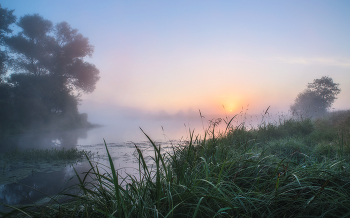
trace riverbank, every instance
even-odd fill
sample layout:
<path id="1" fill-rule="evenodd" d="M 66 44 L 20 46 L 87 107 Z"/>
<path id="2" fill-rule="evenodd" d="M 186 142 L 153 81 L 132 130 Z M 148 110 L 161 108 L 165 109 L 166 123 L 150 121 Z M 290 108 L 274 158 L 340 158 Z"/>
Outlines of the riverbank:
<path id="1" fill-rule="evenodd" d="M 173 146 L 173 152 L 162 155 L 162 146 L 149 139 L 154 149 L 153 167 L 147 165 L 142 151 L 135 145 L 139 163 L 139 175 L 133 176 L 121 177 L 114 165 L 106 144 L 106 151 L 110 161 L 109 169 L 91 162 L 91 170 L 84 175 L 78 175 L 80 183 L 76 186 L 80 191 L 67 202 L 57 203 L 53 196 L 50 203 L 43 206 L 36 205 L 12 212 L 14 216 L 75 217 L 104 217 L 108 216 L 121 217 L 232 217 L 236 216 L 245 217 L 340 217 L 350 215 L 350 111 L 332 112 L 318 119 L 292 119 L 284 120 L 277 124 L 264 123 L 255 128 L 248 129 L 243 125 L 231 126 L 232 120 L 214 120 L 204 136 L 200 136 L 191 131 L 189 139 L 185 145 Z M 220 122 L 224 122 L 228 125 L 224 132 L 216 132 L 215 127 Z M 88 177 L 94 180 L 86 183 Z"/>

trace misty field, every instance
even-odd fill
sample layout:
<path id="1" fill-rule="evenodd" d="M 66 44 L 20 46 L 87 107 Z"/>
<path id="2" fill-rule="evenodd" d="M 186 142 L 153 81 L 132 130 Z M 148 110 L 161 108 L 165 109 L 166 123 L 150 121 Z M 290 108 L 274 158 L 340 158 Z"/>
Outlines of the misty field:
<path id="1" fill-rule="evenodd" d="M 350 111 L 337 111 L 316 119 L 288 119 L 276 124 L 260 124 L 257 128 L 247 129 L 244 125 L 232 126 L 229 119 L 221 120 L 227 124 L 226 131 L 216 132 L 215 128 L 217 124 L 214 120 L 204 136 L 197 135 L 190 130 L 190 137 L 185 146 L 175 144 L 171 153 L 163 153 L 161 145 L 156 144 L 146 135 L 153 146 L 154 151 L 152 168 L 146 164 L 142 151 L 135 145 L 139 166 L 139 176 L 132 175 L 122 178 L 113 164 L 107 145 L 106 149 L 110 162 L 110 166 L 99 165 L 88 158 L 92 168 L 87 172 L 78 176 L 80 183 L 57 196 L 53 196 L 48 204 L 34 204 L 29 206 L 16 208 L 9 214 L 0 214 L 4 217 L 346 217 L 350 216 Z M 58 198 L 64 195 L 69 196 L 70 200 L 61 202 Z M 76 194 L 71 194 L 74 189 Z"/>

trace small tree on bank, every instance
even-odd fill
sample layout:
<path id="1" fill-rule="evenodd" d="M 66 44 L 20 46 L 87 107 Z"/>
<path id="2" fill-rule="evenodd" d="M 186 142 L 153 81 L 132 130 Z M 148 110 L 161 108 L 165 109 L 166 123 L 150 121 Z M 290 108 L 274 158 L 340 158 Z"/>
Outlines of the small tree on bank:
<path id="1" fill-rule="evenodd" d="M 307 88 L 303 92 L 299 93 L 294 103 L 289 107 L 293 113 L 304 114 L 321 114 L 326 113 L 329 108 L 331 107 L 335 100 L 337 95 L 340 93 L 339 85 L 338 83 L 334 83 L 332 78 L 325 76 L 319 79 L 315 79 L 313 83 L 308 83 Z"/>

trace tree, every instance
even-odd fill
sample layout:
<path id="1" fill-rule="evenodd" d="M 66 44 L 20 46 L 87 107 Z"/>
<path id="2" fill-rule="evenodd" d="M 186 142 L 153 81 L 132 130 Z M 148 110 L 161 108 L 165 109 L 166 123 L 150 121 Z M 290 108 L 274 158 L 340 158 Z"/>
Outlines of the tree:
<path id="1" fill-rule="evenodd" d="M 4 81 L 3 77 L 6 73 L 9 59 L 7 51 L 4 49 L 6 45 L 4 40 L 8 37 L 6 36 L 13 31 L 8 27 L 16 21 L 16 17 L 12 14 L 14 10 L 9 10 L 1 7 L 0 4 L 0 134 L 3 134 L 7 129 L 3 127 L 11 124 L 11 113 L 13 110 L 11 103 L 11 87 Z"/>
<path id="2" fill-rule="evenodd" d="M 13 15 L 13 11 L 15 10 L 10 10 L 2 8 L 0 4 L 0 46 L 4 46 L 5 39 L 7 35 L 8 34 L 12 32 L 12 30 L 8 27 L 16 21 L 16 17 Z M 8 59 L 7 52 L 1 49 L 0 52 L 0 82 L 2 82 L 2 77 L 6 72 L 6 63 Z"/>
<path id="3" fill-rule="evenodd" d="M 94 65 L 83 60 L 87 56 L 91 56 L 93 52 L 93 46 L 90 45 L 88 39 L 79 33 L 77 29 L 73 29 L 65 21 L 54 26 L 51 21 L 46 20 L 37 14 L 22 16 L 17 24 L 22 29 L 19 33 L 11 37 L 5 39 L 6 44 L 12 52 L 12 66 L 14 73 L 9 76 L 8 81 L 12 88 L 12 103 L 14 108 L 13 112 L 16 116 L 15 122 L 28 126 L 33 125 L 33 123 L 44 124 L 49 124 L 66 117 L 67 122 L 73 123 L 83 118 L 78 112 L 78 107 L 77 109 L 80 93 L 91 93 L 95 88 L 96 83 L 99 79 L 99 71 Z"/>
<path id="4" fill-rule="evenodd" d="M 327 112 L 327 110 L 331 107 L 335 100 L 337 95 L 340 93 L 339 84 L 333 82 L 333 79 L 326 76 L 319 79 L 315 79 L 313 83 L 308 83 L 307 88 L 296 97 L 294 104 L 290 108 L 292 112 L 305 113 L 318 113 L 318 114 Z"/>
<path id="5" fill-rule="evenodd" d="M 57 24 L 54 28 L 50 21 L 44 19 L 37 14 L 32 15 L 27 15 L 21 18 L 17 25 L 23 29 L 19 34 L 10 38 L 6 41 L 10 48 L 17 54 L 16 63 L 17 70 L 20 70 L 25 73 L 38 76 L 43 75 L 51 75 L 63 85 L 73 91 L 88 93 L 94 91 L 96 82 L 99 80 L 99 71 L 94 65 L 84 61 L 84 57 L 93 55 L 93 46 L 90 45 L 88 39 L 79 34 L 77 29 L 72 29 L 68 23 L 64 22 Z"/>

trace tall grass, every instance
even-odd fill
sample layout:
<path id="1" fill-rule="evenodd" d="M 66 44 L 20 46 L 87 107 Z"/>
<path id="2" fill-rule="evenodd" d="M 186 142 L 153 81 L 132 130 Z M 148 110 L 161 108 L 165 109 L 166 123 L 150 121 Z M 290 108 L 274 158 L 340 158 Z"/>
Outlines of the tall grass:
<path id="1" fill-rule="evenodd" d="M 195 135 L 194 131 L 190 131 L 190 136 L 186 146 L 173 146 L 173 152 L 163 153 L 161 145 L 157 144 L 145 133 L 154 150 L 152 167 L 147 165 L 142 151 L 135 145 L 139 164 L 138 175 L 120 176 L 114 165 L 106 143 L 105 147 L 109 160 L 109 167 L 94 162 L 87 156 L 91 169 L 82 175 L 76 173 L 80 183 L 70 189 L 78 190 L 77 194 L 65 194 L 71 197 L 70 202 L 59 203 L 55 202 L 41 206 L 33 205 L 33 208 L 20 208 L 3 216 L 54 217 L 346 217 L 350 216 L 350 166 L 348 136 L 341 125 L 335 122 L 336 118 L 329 117 L 314 121 L 307 119 L 300 120 L 290 119 L 283 122 L 278 125 L 266 124 L 253 129 L 246 129 L 244 125 L 232 126 L 228 121 L 225 133 L 215 132 L 216 121 L 203 136 Z M 347 124 L 341 124 L 348 128 Z"/>

